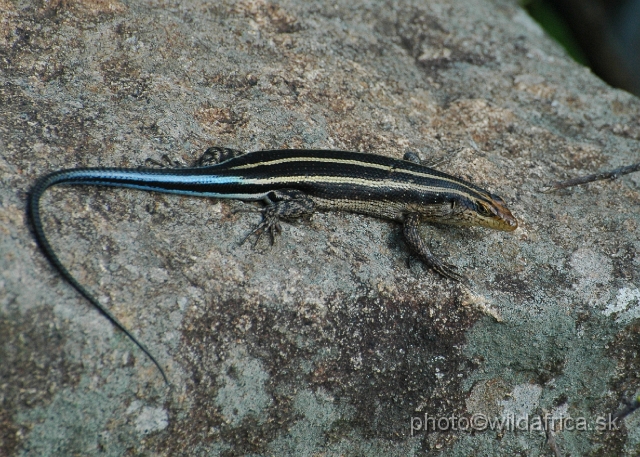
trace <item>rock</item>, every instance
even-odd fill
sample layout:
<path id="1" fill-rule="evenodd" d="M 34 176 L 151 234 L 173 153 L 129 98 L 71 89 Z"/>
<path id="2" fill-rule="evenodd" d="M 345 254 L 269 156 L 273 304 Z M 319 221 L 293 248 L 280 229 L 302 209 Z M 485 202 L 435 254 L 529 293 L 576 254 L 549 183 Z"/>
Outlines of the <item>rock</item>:
<path id="1" fill-rule="evenodd" d="M 490 411 L 493 422 L 516 410 L 539 418 L 546 410 L 554 420 L 584 418 L 592 429 L 555 429 L 556 444 L 567 455 L 635 455 L 640 442 L 635 414 L 626 418 L 618 432 L 595 427 L 638 390 L 638 238 L 640 183 L 635 175 L 547 194 L 538 191 L 552 181 L 637 162 L 640 104 L 637 97 L 612 89 L 570 59 L 511 1 L 354 2 L 262 1 L 183 2 L 172 4 L 106 1 L 0 2 L 0 272 L 0 455 L 385 455 L 546 455 L 550 452 L 544 431 L 471 429 L 470 415 Z M 24 212 L 27 193 L 37 177 L 56 169 L 86 166 L 141 166 L 147 158 L 192 161 L 212 144 L 252 151 L 265 148 L 331 148 L 371 152 L 399 158 L 409 150 L 504 197 L 521 224 L 516 233 L 425 226 L 424 237 L 471 279 L 469 289 L 438 277 L 410 257 L 397 224 L 351 214 L 323 213 L 288 225 L 275 247 L 238 243 L 258 222 L 257 206 L 116 189 L 55 187 L 43 199 L 46 231 L 65 265 L 149 347 L 166 369 L 174 389 L 167 389 L 153 364 L 53 271 L 33 241 Z"/>

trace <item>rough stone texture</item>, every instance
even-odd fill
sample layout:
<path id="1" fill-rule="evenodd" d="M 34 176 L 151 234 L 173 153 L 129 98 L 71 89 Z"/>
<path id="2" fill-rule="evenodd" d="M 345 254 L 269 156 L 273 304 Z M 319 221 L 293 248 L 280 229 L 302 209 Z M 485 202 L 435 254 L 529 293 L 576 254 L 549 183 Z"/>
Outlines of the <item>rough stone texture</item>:
<path id="1" fill-rule="evenodd" d="M 542 413 L 588 419 L 591 430 L 556 430 L 557 447 L 569 455 L 639 455 L 640 415 L 629 416 L 618 431 L 594 430 L 596 419 L 620 408 L 622 399 L 638 392 L 640 309 L 638 241 L 640 178 L 632 175 L 550 195 L 537 192 L 546 182 L 635 162 L 640 134 L 639 99 L 611 88 L 571 60 L 510 0 L 366 1 L 121 2 L 109 0 L 35 2 L 0 0 L 0 455 L 185 455 L 189 456 L 284 455 L 406 456 L 411 455 L 551 455 L 543 431 L 411 431 L 421 417 L 482 414 L 492 418 Z M 298 147 L 351 149 L 399 157 L 410 149 L 430 160 L 445 159 L 440 169 L 470 178 L 505 198 L 521 223 L 513 235 L 480 229 L 425 228 L 425 237 L 471 278 L 470 290 L 441 279 L 409 258 L 397 225 L 357 215 L 326 213 L 288 226 L 275 248 L 237 244 L 259 219 L 256 213 L 234 211 L 254 205 L 99 188 L 57 188 L 45 195 L 45 226 L 64 264 L 146 343 L 166 368 L 175 389 L 167 390 L 153 365 L 53 271 L 36 247 L 25 221 L 25 195 L 37 177 L 56 169 L 83 166 L 138 166 L 165 155 L 188 163 L 211 144 L 247 149 Z"/>

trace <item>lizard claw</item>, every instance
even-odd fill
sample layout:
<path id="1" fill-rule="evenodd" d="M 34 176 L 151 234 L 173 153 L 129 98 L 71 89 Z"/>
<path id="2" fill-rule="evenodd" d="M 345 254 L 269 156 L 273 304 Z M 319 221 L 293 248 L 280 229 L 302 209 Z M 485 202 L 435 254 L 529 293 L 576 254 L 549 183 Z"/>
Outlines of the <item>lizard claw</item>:
<path id="1" fill-rule="evenodd" d="M 445 277 L 464 284 L 468 282 L 464 275 L 457 272 L 457 268 L 456 266 L 439 261 L 437 264 L 431 265 L 431 268 L 441 275 Z"/>
<path id="2" fill-rule="evenodd" d="M 256 246 L 264 233 L 269 232 L 272 247 L 275 243 L 277 235 L 281 233 L 282 229 L 276 209 L 272 206 L 268 206 L 262 210 L 263 219 L 258 226 L 245 237 L 240 243 L 242 245 L 251 235 L 256 235 L 256 239 L 254 243 L 254 247 Z"/>
<path id="3" fill-rule="evenodd" d="M 432 269 L 441 275 L 447 278 L 455 281 L 461 283 L 469 288 L 469 282 L 467 278 L 462 274 L 456 271 L 458 268 L 454 265 L 443 262 L 438 259 L 437 263 L 430 265 Z"/>

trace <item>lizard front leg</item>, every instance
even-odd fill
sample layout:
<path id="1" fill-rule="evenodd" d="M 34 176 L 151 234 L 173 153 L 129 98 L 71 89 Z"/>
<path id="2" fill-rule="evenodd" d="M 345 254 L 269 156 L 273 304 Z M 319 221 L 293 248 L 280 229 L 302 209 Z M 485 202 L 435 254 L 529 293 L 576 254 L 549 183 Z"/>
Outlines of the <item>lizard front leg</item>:
<path id="1" fill-rule="evenodd" d="M 420 216 L 418 213 L 410 213 L 405 216 L 403 230 L 406 241 L 410 247 L 420 258 L 427 266 L 443 276 L 461 282 L 466 283 L 465 277 L 455 271 L 456 267 L 446 263 L 441 260 L 432 253 L 427 245 L 419 234 Z"/>

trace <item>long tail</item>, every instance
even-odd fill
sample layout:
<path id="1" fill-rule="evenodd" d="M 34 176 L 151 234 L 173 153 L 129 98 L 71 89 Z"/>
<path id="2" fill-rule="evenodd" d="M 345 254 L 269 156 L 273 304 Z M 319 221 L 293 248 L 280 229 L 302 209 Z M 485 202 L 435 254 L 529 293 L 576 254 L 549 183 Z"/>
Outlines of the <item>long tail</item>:
<path id="1" fill-rule="evenodd" d="M 49 261 L 59 272 L 66 281 L 70 284 L 109 320 L 143 351 L 156 366 L 160 372 L 166 384 L 171 385 L 162 367 L 146 346 L 141 342 L 105 307 L 82 285 L 77 281 L 60 261 L 45 235 L 40 214 L 40 201 L 42 196 L 47 189 L 57 184 L 70 183 L 77 179 L 78 170 L 62 170 L 45 176 L 39 179 L 31 190 L 28 200 L 28 216 L 32 226 L 36 241 Z"/>

